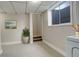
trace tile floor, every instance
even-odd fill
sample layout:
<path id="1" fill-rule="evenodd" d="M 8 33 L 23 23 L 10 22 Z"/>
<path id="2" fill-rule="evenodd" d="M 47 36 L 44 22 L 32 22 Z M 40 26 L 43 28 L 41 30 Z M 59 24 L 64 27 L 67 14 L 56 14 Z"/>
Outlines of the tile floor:
<path id="1" fill-rule="evenodd" d="M 35 42 L 32 44 L 20 44 L 8 45 L 4 45 L 2 46 L 3 50 L 2 56 L 1 54 L 0 57 L 61 57 L 63 56 L 54 50 L 47 49 L 50 47 L 48 47 L 42 42 Z"/>

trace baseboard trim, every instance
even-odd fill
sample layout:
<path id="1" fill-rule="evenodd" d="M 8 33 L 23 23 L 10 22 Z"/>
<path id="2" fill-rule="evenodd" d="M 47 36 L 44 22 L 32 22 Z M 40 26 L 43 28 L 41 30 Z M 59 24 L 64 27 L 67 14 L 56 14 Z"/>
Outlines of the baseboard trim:
<path id="1" fill-rule="evenodd" d="M 3 52 L 3 51 L 1 48 L 0 52 L 0 56 Z"/>
<path id="2" fill-rule="evenodd" d="M 54 49 L 62 55 L 65 56 L 65 52 L 61 51 L 61 50 L 50 43 L 45 40 L 43 40 L 44 43 L 53 49 Z"/>
<path id="3" fill-rule="evenodd" d="M 2 42 L 2 45 L 9 45 L 18 44 L 22 42 L 20 41 L 16 41 L 14 42 Z"/>

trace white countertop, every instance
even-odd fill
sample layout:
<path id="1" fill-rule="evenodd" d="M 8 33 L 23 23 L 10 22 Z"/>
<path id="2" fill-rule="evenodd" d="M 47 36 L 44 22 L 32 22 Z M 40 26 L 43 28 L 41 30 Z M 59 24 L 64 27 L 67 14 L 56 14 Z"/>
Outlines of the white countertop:
<path id="1" fill-rule="evenodd" d="M 79 42 L 79 37 L 72 35 L 74 36 L 67 36 L 67 40 L 76 41 L 74 42 Z"/>

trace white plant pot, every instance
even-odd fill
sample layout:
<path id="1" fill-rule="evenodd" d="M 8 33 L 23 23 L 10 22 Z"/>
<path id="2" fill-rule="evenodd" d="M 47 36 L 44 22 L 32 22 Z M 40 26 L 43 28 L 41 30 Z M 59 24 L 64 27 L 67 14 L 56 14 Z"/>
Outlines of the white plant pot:
<path id="1" fill-rule="evenodd" d="M 23 40 L 22 38 L 23 43 L 28 43 L 29 41 L 29 37 L 24 37 L 23 35 Z"/>

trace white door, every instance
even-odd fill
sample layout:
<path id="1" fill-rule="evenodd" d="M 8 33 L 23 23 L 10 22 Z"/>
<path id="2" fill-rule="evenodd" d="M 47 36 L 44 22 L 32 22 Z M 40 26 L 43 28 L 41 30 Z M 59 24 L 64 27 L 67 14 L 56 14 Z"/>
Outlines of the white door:
<path id="1" fill-rule="evenodd" d="M 38 36 L 42 36 L 42 22 L 41 15 L 39 14 L 33 14 L 33 35 L 34 37 Z"/>

